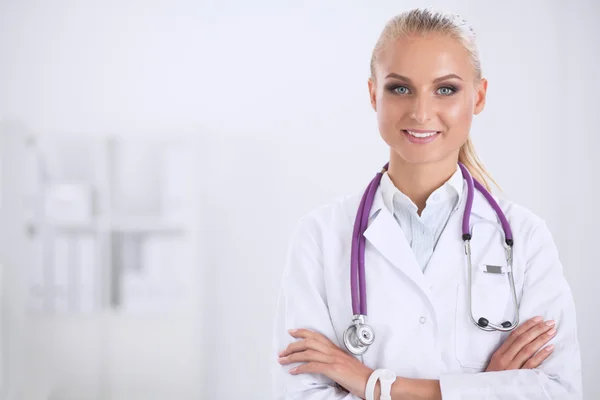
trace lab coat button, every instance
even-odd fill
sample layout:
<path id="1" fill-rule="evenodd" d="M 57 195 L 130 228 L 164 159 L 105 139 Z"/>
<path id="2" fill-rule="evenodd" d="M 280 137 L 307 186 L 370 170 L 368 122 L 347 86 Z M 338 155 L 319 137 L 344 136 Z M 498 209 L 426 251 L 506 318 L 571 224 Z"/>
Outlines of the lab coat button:
<path id="1" fill-rule="evenodd" d="M 421 324 L 424 324 L 426 322 L 426 318 L 424 317 L 420 317 L 419 321 L 420 321 Z"/>

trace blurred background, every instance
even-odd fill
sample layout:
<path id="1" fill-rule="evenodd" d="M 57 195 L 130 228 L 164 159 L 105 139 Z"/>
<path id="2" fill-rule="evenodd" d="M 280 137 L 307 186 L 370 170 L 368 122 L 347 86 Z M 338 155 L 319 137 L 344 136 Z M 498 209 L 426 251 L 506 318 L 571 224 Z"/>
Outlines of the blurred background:
<path id="1" fill-rule="evenodd" d="M 301 215 L 337 197 L 361 191 L 388 156 L 368 100 L 367 82 L 370 53 L 386 20 L 408 8 L 431 5 L 461 14 L 477 31 L 484 75 L 489 79 L 487 108 L 475 120 L 472 133 L 479 154 L 507 196 L 544 218 L 553 232 L 577 306 L 586 400 L 600 398 L 600 383 L 594 377 L 600 369 L 599 316 L 597 310 L 600 276 L 597 227 L 600 223 L 598 176 L 600 172 L 597 97 L 600 90 L 597 66 L 600 62 L 600 4 L 593 0 L 563 1 L 400 1 L 308 0 L 292 2 L 269 1 L 113 0 L 0 0 L 0 396 L 9 400 L 270 399 L 271 326 L 289 236 Z"/>

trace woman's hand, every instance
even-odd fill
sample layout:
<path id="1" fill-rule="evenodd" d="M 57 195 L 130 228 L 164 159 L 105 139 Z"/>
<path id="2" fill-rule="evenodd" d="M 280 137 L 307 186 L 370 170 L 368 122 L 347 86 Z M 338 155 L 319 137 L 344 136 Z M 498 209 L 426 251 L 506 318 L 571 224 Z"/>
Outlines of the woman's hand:
<path id="1" fill-rule="evenodd" d="M 552 352 L 555 346 L 551 345 L 538 352 L 547 342 L 553 338 L 556 333 L 554 326 L 554 321 L 548 321 L 543 323 L 541 317 L 536 317 L 527 321 L 512 331 L 500 348 L 494 353 L 485 372 L 518 369 L 530 369 L 537 368 Z"/>
<path id="2" fill-rule="evenodd" d="M 366 386 L 368 380 L 373 371 L 349 354 L 342 350 L 321 334 L 304 329 L 289 330 L 291 337 L 303 339 L 292 343 L 279 354 L 279 362 L 283 365 L 295 363 L 304 363 L 289 371 L 291 375 L 310 373 L 321 374 L 334 381 L 354 395 L 364 399 Z"/>

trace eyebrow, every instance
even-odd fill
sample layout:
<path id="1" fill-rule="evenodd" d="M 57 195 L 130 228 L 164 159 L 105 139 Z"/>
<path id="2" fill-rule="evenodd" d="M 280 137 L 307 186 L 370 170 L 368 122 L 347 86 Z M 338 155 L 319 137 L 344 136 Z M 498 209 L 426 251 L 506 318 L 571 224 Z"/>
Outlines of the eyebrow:
<path id="1" fill-rule="evenodd" d="M 457 75 L 455 74 L 449 74 L 444 76 L 437 78 L 433 80 L 433 83 L 437 83 L 451 78 L 455 78 L 460 80 L 464 80 Z M 408 83 L 412 83 L 412 81 L 407 77 L 395 73 L 391 73 L 386 76 L 386 80 L 388 78 L 395 78 L 401 80 L 402 80 Z"/>

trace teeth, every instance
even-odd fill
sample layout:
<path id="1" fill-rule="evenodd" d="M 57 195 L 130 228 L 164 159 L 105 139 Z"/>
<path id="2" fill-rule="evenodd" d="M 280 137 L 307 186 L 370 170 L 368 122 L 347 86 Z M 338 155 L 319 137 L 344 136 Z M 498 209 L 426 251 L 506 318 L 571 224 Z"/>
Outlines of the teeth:
<path id="1" fill-rule="evenodd" d="M 438 133 L 439 132 L 434 131 L 422 133 L 415 132 L 407 130 L 408 133 L 412 136 L 419 138 L 424 138 L 432 136 Z"/>

